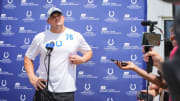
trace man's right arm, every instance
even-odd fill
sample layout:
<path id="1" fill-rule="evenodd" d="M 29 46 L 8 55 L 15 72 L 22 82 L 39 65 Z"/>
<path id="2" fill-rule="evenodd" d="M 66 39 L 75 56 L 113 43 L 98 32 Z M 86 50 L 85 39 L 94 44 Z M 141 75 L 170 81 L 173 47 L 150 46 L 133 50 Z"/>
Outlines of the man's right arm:
<path id="1" fill-rule="evenodd" d="M 28 76 L 31 84 L 37 89 L 36 82 L 38 81 L 38 77 L 36 76 L 34 72 L 34 68 L 33 61 L 29 58 L 26 56 L 25 55 L 24 62 L 24 66 Z"/>
<path id="2" fill-rule="evenodd" d="M 29 58 L 26 56 L 25 55 L 24 62 L 25 69 L 29 78 L 30 83 L 33 85 L 36 90 L 38 90 L 40 89 L 38 88 L 43 89 L 47 86 L 42 82 L 48 82 L 46 80 L 38 78 L 35 74 L 34 72 L 34 68 L 33 61 Z"/>

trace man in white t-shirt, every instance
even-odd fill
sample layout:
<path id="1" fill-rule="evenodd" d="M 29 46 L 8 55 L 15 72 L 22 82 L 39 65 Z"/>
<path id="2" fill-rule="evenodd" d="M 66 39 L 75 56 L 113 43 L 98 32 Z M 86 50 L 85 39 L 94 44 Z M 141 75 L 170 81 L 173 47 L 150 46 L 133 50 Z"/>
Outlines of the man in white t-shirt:
<path id="1" fill-rule="evenodd" d="M 33 99 L 35 101 L 42 101 L 42 98 L 37 98 L 41 95 L 36 94 L 36 93 L 40 93 L 43 89 L 47 87 L 44 83 L 48 83 L 48 89 L 49 93 L 48 94 L 52 95 L 54 100 L 57 101 L 74 101 L 74 93 L 76 90 L 75 82 L 76 78 L 76 64 L 81 64 L 86 62 L 91 59 L 92 55 L 92 51 L 90 47 L 83 37 L 80 33 L 68 28 L 64 26 L 64 17 L 61 10 L 59 8 L 53 7 L 49 9 L 47 13 L 48 17 L 47 21 L 51 26 L 50 30 L 42 32 L 36 35 L 33 40 L 25 55 L 24 63 L 27 74 L 29 78 L 30 82 L 34 87 L 36 91 L 35 95 Z M 50 62 L 49 75 L 49 79 L 47 82 L 47 72 L 48 62 L 46 44 L 53 42 L 54 44 L 53 50 L 51 53 Z M 38 77 L 34 72 L 33 60 L 35 60 L 36 56 L 40 54 L 40 63 L 39 67 L 37 71 Z M 81 56 L 77 55 L 77 52 L 81 52 L 83 55 Z M 46 100 L 44 101 L 48 101 L 50 100 Z"/>

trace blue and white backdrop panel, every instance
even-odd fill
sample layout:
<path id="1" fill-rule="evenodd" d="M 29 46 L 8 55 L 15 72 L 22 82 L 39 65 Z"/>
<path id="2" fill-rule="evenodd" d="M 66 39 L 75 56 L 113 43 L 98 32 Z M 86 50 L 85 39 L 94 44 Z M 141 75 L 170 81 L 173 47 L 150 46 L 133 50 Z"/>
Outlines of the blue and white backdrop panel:
<path id="1" fill-rule="evenodd" d="M 127 61 L 132 61 L 140 67 L 143 68 L 143 62 L 141 48 L 142 32 L 144 32 L 144 28 L 140 25 L 141 21 L 146 19 L 147 11 L 147 0 L 1 0 L 0 5 L 0 101 L 31 101 L 35 90 L 29 82 L 23 63 L 24 56 L 27 49 L 31 43 L 34 36 L 38 33 L 49 29 L 51 27 L 46 22 L 47 16 L 46 12 L 50 7 L 55 6 L 62 9 L 65 17 L 65 25 L 81 33 L 85 38 L 92 48 L 94 53 L 93 58 L 88 62 L 77 66 L 77 90 L 75 94 L 75 101 L 136 101 L 137 90 L 138 91 L 144 88 L 145 84 L 143 79 L 133 71 L 125 71 L 121 70 L 114 64 L 109 59 L 115 59 Z M 39 58 L 36 58 L 35 65 L 37 70 Z"/>

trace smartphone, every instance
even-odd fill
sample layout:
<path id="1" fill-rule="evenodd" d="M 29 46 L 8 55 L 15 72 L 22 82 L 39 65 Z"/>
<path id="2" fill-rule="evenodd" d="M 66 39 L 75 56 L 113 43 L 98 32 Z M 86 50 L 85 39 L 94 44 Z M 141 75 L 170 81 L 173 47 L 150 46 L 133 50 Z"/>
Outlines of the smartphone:
<path id="1" fill-rule="evenodd" d="M 119 61 L 117 60 L 111 59 L 112 62 L 121 62 L 121 66 L 127 66 L 128 64 L 129 63 Z"/>
<path id="2" fill-rule="evenodd" d="M 147 101 L 147 93 L 143 92 L 138 92 L 137 94 L 137 98 L 138 100 L 142 100 Z M 148 101 L 153 101 L 153 96 L 149 94 L 148 95 Z"/>

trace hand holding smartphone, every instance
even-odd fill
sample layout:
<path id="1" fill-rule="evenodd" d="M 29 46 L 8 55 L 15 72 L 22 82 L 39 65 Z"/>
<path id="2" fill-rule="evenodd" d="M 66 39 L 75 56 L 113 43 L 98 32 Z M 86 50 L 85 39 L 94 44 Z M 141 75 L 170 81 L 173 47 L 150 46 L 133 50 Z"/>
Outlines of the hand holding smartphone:
<path id="1" fill-rule="evenodd" d="M 121 64 L 121 66 L 127 66 L 129 64 L 126 62 L 119 61 L 117 60 L 111 59 L 111 61 L 115 63 L 120 62 Z"/>

